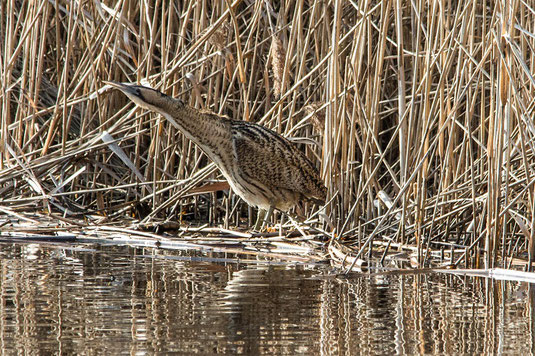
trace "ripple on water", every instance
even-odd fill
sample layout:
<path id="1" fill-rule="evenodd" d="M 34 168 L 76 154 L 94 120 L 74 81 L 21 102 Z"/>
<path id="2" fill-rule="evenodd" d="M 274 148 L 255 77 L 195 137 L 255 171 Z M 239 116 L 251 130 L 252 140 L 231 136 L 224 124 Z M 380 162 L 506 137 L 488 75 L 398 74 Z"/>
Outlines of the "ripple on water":
<path id="1" fill-rule="evenodd" d="M 339 278 L 327 266 L 281 265 L 224 263 L 233 257 L 211 253 L 206 261 L 202 253 L 182 251 L 159 251 L 109 246 L 69 246 L 6 244 L 0 246 L 2 277 L 0 287 L 0 343 L 6 352 L 51 353 L 137 353 L 158 352 L 252 354 L 282 354 L 443 353 L 528 353 L 532 347 L 533 289 L 527 284 L 436 274 L 364 274 Z"/>

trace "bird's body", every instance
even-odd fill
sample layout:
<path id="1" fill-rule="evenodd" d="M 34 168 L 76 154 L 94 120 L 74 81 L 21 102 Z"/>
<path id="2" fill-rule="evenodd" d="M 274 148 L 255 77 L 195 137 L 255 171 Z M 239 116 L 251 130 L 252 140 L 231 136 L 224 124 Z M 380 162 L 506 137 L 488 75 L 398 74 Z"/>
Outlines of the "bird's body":
<path id="1" fill-rule="evenodd" d="M 179 99 L 172 98 L 151 88 L 135 85 L 129 85 L 109 82 L 107 83 L 119 89 L 139 106 L 159 113 L 176 124 L 185 136 L 200 147 L 206 154 L 217 165 L 235 193 L 251 206 L 255 206 L 264 211 L 271 211 L 275 208 L 286 211 L 300 201 L 310 199 L 321 201 L 325 199 L 326 189 L 316 169 L 307 157 L 286 139 L 273 131 L 257 124 L 227 118 L 208 111 L 196 109 L 185 104 Z"/>

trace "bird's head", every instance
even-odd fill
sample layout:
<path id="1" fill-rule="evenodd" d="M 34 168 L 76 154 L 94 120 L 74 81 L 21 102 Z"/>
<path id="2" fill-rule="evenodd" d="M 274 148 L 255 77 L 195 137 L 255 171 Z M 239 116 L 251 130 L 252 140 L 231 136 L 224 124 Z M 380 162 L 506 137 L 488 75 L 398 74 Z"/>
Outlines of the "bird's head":
<path id="1" fill-rule="evenodd" d="M 120 90 L 131 100 L 136 104 L 141 107 L 149 110 L 158 112 L 163 114 L 168 113 L 171 108 L 179 106 L 183 106 L 183 102 L 179 99 L 175 99 L 164 94 L 154 89 L 139 85 L 127 84 L 108 81 L 104 81 L 104 83 Z"/>

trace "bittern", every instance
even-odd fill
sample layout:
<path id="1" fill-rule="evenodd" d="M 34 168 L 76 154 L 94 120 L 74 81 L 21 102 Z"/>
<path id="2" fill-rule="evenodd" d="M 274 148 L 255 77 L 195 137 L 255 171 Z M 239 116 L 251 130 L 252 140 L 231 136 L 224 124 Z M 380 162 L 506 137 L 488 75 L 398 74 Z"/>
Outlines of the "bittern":
<path id="1" fill-rule="evenodd" d="M 302 152 L 286 139 L 277 133 L 260 125 L 244 121 L 230 119 L 205 110 L 200 110 L 187 105 L 182 100 L 168 96 L 156 90 L 144 86 L 109 82 L 105 82 L 121 91 L 138 106 L 158 113 L 175 123 L 185 136 L 201 148 L 204 153 L 217 165 L 233 190 L 237 194 L 248 204 L 259 208 L 254 229 L 260 230 L 265 219 L 269 220 L 274 209 L 286 211 L 302 200 L 325 201 L 326 189 L 317 170 L 309 159 Z"/>

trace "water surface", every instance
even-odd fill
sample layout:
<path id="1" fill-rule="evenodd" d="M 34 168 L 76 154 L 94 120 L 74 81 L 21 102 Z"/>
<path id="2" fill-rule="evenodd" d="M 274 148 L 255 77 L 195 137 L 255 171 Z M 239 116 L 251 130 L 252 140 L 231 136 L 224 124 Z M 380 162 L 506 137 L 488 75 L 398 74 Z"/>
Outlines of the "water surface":
<path id="1" fill-rule="evenodd" d="M 347 276 L 336 275 L 329 266 L 256 263 L 238 263 L 219 262 L 236 256 L 135 248 L 119 246 L 31 244 L 0 244 L 0 344 L 5 353 L 74 354 L 135 354 L 175 352 L 185 354 L 389 354 L 480 354 L 484 353 L 533 354 L 534 294 L 530 284 L 439 274 L 358 274 Z"/>

